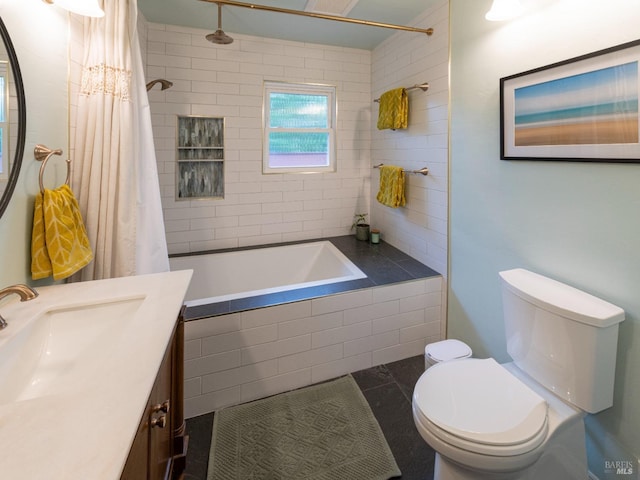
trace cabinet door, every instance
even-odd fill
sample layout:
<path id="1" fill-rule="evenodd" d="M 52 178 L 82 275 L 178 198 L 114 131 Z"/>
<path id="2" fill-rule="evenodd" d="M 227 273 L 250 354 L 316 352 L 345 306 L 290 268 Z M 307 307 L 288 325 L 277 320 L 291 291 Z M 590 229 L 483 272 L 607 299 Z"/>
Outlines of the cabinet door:
<path id="1" fill-rule="evenodd" d="M 183 448 L 177 449 L 175 445 L 184 443 L 184 434 L 182 404 L 182 388 L 177 388 L 176 381 L 182 382 L 183 369 L 182 345 L 176 345 L 177 341 L 184 342 L 182 317 L 168 346 L 153 387 L 144 413 L 122 474 L 120 480 L 167 480 L 173 477 L 180 478 L 184 466 L 174 467 L 174 456 L 178 455 L 183 465 L 186 452 Z M 181 441 L 177 443 L 174 438 L 179 436 Z"/>
<path id="2" fill-rule="evenodd" d="M 162 362 L 135 437 L 120 480 L 163 480 L 170 479 L 172 474 L 172 437 L 173 425 L 171 411 L 171 397 L 172 385 L 174 338 L 172 338 Z"/>
<path id="3" fill-rule="evenodd" d="M 121 480 L 146 480 L 148 477 L 148 464 L 149 442 L 149 422 L 146 414 L 144 414 L 135 437 L 124 468 L 121 476 Z M 145 412 L 149 412 L 149 405 L 146 406 Z"/>
<path id="4" fill-rule="evenodd" d="M 172 465 L 173 449 L 172 434 L 173 430 L 171 393 L 172 389 L 172 374 L 173 340 L 168 347 L 150 396 L 150 408 L 149 423 L 150 427 L 149 444 L 149 480 L 156 480 L 170 479 L 172 474 Z"/>

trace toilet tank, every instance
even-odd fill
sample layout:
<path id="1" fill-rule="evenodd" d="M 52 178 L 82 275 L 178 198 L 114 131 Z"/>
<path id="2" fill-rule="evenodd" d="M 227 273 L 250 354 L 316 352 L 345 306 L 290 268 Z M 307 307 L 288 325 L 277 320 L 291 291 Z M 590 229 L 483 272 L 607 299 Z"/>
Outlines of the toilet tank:
<path id="1" fill-rule="evenodd" d="M 612 407 L 618 335 L 618 324 L 624 320 L 624 311 L 619 307 L 570 286 L 523 269 L 514 269 L 499 273 L 502 285 L 503 308 L 508 352 L 518 367 L 553 393 L 590 414 Z"/>

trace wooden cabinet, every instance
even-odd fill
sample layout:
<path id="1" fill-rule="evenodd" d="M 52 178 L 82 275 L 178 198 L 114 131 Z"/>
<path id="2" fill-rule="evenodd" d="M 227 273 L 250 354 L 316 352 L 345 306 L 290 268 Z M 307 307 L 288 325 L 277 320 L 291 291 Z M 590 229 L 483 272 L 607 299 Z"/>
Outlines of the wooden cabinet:
<path id="1" fill-rule="evenodd" d="M 177 480 L 182 478 L 184 472 L 187 440 L 185 434 L 183 407 L 184 322 L 181 314 L 176 325 L 172 339 L 168 346 L 146 406 L 145 411 L 141 420 L 126 463 L 120 480 Z"/>

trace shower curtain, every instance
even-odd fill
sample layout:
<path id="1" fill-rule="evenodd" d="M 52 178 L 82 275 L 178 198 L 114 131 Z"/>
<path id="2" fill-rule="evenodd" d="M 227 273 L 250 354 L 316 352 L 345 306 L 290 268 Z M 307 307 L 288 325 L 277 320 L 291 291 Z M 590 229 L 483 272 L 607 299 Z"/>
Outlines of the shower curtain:
<path id="1" fill-rule="evenodd" d="M 94 261 L 84 268 L 74 280 L 87 280 L 168 271 L 169 266 L 149 108 L 137 30 L 137 0 L 104 0 L 104 18 L 84 18 L 84 52 L 80 93 L 78 100 L 75 145 L 74 185 L 85 222 L 90 243 L 94 251 Z"/>

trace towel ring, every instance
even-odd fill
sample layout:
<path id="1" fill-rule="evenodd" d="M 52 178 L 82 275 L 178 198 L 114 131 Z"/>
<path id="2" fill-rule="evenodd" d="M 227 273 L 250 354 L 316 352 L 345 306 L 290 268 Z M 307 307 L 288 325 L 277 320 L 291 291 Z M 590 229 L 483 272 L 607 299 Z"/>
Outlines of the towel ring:
<path id="1" fill-rule="evenodd" d="M 63 151 L 60 149 L 52 150 L 45 146 L 38 143 L 34 149 L 34 155 L 35 159 L 42 162 L 39 173 L 39 182 L 40 192 L 44 194 L 44 189 L 43 176 L 46 165 L 47 162 L 52 155 L 62 155 Z M 67 174 L 65 182 L 66 186 L 70 186 L 71 168 L 71 160 L 66 158 L 67 170 Z"/>

